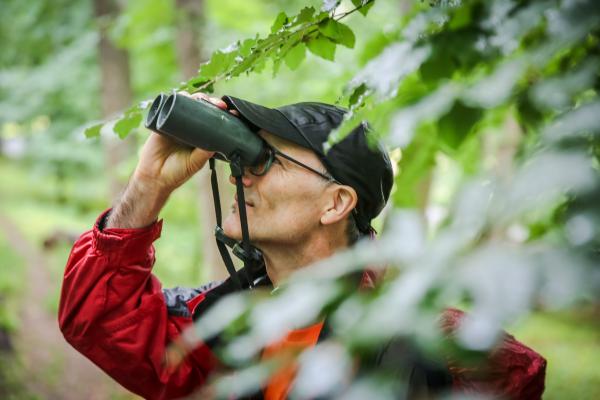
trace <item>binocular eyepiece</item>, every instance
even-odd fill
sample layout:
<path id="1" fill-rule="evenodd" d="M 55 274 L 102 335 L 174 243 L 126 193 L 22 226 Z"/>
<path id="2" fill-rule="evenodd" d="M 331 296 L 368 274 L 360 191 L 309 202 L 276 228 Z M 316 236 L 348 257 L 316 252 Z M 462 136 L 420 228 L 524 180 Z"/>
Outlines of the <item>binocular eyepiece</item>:
<path id="1" fill-rule="evenodd" d="M 250 167 L 259 163 L 266 151 L 265 142 L 255 133 L 239 118 L 205 100 L 197 100 L 180 94 L 174 93 L 168 96 L 162 93 L 154 99 L 145 121 L 145 127 L 168 137 L 182 144 L 216 152 L 216 157 L 225 161 L 230 161 L 237 159 L 243 166 Z"/>

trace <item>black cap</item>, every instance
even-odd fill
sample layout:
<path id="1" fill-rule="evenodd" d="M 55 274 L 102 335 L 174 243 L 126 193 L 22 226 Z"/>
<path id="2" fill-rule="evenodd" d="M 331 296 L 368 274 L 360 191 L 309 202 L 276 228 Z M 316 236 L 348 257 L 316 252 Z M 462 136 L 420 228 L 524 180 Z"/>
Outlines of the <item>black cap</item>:
<path id="1" fill-rule="evenodd" d="M 346 110 L 329 104 L 314 102 L 305 102 L 288 105 L 272 109 L 230 96 L 224 96 L 223 99 L 230 109 L 237 110 L 248 125 L 255 131 L 262 129 L 274 135 L 311 150 L 319 157 L 330 174 L 338 181 L 355 189 L 358 196 L 355 217 L 359 231 L 367 235 L 373 230 L 370 223 L 383 209 L 389 197 L 393 182 L 392 166 L 387 153 L 380 143 L 369 144 L 370 129 L 365 121 L 356 127 L 342 140 L 325 152 L 324 147 L 332 130 L 341 124 Z"/>

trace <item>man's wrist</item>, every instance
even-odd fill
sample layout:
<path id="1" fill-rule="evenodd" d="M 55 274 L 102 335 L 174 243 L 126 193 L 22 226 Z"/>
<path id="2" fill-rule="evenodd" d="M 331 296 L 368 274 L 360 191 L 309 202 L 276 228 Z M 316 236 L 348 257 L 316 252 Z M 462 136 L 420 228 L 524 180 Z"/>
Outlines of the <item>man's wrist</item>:
<path id="1" fill-rule="evenodd" d="M 135 174 L 130 181 L 124 193 L 113 209 L 108 217 L 105 228 L 143 228 L 149 226 L 157 220 L 160 212 L 170 195 L 170 191 L 162 189 L 148 181 L 136 178 Z"/>

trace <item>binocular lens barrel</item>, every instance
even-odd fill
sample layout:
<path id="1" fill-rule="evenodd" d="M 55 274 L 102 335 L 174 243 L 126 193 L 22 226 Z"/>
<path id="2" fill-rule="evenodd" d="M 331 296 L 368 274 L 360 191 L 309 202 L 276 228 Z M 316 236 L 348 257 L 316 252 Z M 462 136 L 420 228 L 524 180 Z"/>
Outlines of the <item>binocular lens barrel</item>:
<path id="1" fill-rule="evenodd" d="M 237 117 L 205 100 L 196 100 L 186 96 L 174 93 L 168 96 L 161 94 L 152 103 L 145 122 L 147 128 L 168 136 L 190 146 L 219 153 L 226 161 L 230 161 L 237 156 L 244 166 L 253 166 L 261 160 L 263 154 L 266 150 L 263 140 Z"/>
<path id="2" fill-rule="evenodd" d="M 157 131 L 157 126 L 158 115 L 160 110 L 167 98 L 166 94 L 161 93 L 156 97 L 151 106 L 146 117 L 145 123 L 145 127 L 153 131 Z"/>

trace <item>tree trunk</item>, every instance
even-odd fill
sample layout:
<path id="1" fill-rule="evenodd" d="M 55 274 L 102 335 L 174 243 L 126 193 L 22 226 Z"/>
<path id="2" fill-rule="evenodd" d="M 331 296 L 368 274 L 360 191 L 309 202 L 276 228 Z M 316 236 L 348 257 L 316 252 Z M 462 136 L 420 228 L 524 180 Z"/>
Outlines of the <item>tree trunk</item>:
<path id="1" fill-rule="evenodd" d="M 189 79 L 197 74 L 202 59 L 201 52 L 202 47 L 200 41 L 203 22 L 203 0 L 176 0 L 178 14 L 177 27 L 177 55 L 183 80 Z M 210 180 L 210 170 L 206 166 L 196 175 L 195 182 L 198 189 L 199 229 L 204 266 L 210 280 L 224 279 L 227 275 L 226 270 L 216 246 L 214 238 L 215 215 Z M 226 210 L 224 205 L 231 196 L 230 185 L 224 177 L 224 169 L 219 165 L 219 187 L 222 200 L 222 209 Z"/>
<path id="2" fill-rule="evenodd" d="M 400 0 L 399 2 L 399 6 L 400 14 L 403 15 L 409 14 L 408 13 L 412 7 L 412 1 L 408 0 Z"/>
<path id="3" fill-rule="evenodd" d="M 177 12 L 177 40 L 176 44 L 177 50 L 177 55 L 181 71 L 184 79 L 189 79 L 197 74 L 202 57 L 201 56 L 202 49 L 199 39 L 201 35 L 201 28 L 204 24 L 203 17 L 203 9 L 204 5 L 202 0 L 176 0 Z"/>
<path id="4" fill-rule="evenodd" d="M 103 118 L 112 118 L 131 104 L 132 100 L 132 94 L 128 52 L 123 49 L 117 48 L 108 35 L 108 24 L 118 15 L 119 9 L 118 4 L 113 0 L 94 0 L 95 17 L 99 26 L 100 37 L 98 48 L 101 71 L 101 101 Z M 113 135 L 103 137 L 106 167 L 109 177 L 109 194 L 113 202 L 122 190 L 122 183 L 118 181 L 117 170 L 120 163 L 133 153 L 135 147 L 134 138 L 131 136 L 124 140 L 120 140 Z"/>

